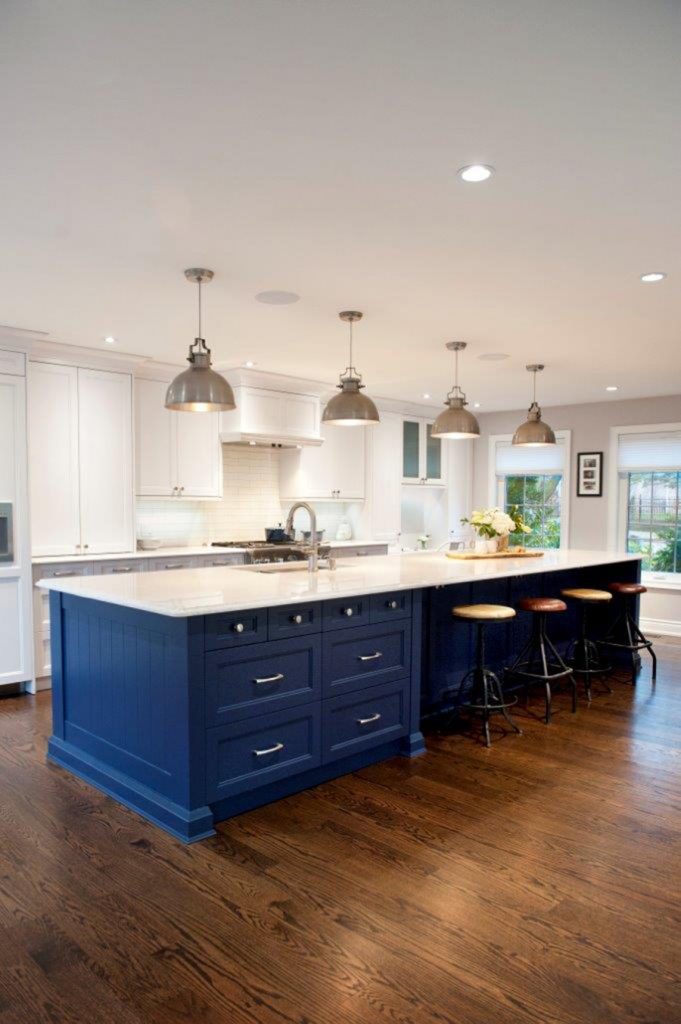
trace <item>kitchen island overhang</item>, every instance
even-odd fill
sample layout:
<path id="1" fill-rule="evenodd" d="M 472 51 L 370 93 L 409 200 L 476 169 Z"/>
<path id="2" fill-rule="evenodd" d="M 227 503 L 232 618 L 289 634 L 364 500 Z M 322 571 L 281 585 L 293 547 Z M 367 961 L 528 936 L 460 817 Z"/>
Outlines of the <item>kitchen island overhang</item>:
<path id="1" fill-rule="evenodd" d="M 558 551 L 537 559 L 454 563 L 441 555 L 378 556 L 322 573 L 264 573 L 242 568 L 217 568 L 41 581 L 50 593 L 53 681 L 53 731 L 47 756 L 188 843 L 213 834 L 215 822 L 395 755 L 414 756 L 425 751 L 420 725 L 422 715 L 432 712 L 469 666 L 470 628 L 451 622 L 451 605 L 476 601 L 513 604 L 528 593 L 553 593 L 565 586 L 604 586 L 614 580 L 638 580 L 641 558 L 611 553 Z M 501 666 L 522 639 L 529 617 L 519 615 L 510 627 L 501 627 L 491 656 Z M 566 635 L 573 626 L 570 614 L 561 625 Z"/>

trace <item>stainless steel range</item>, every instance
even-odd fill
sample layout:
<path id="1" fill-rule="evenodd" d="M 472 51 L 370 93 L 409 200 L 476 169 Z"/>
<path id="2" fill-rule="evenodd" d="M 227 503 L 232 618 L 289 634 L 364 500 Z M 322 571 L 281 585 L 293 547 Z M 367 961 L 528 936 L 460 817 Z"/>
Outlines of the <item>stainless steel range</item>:
<path id="1" fill-rule="evenodd" d="M 233 548 L 246 549 L 245 564 L 265 564 L 283 562 L 305 561 L 308 556 L 307 548 L 297 545 L 293 542 L 275 543 L 267 543 L 260 541 L 234 541 L 212 542 L 212 546 L 228 549 Z"/>

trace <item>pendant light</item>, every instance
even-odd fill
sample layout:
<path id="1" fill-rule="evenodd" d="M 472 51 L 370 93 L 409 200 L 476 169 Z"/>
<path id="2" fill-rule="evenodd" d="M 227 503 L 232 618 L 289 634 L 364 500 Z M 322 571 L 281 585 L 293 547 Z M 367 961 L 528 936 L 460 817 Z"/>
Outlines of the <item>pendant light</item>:
<path id="1" fill-rule="evenodd" d="M 527 420 L 517 428 L 512 440 L 513 446 L 540 447 L 557 444 L 554 432 L 550 426 L 542 421 L 542 412 L 536 400 L 536 381 L 537 373 L 544 370 L 544 364 L 528 364 L 525 369 L 533 374 L 533 401 L 528 410 Z"/>
<path id="2" fill-rule="evenodd" d="M 210 282 L 215 274 L 210 270 L 199 268 L 192 268 L 184 271 L 187 280 L 198 285 L 198 336 L 190 346 L 188 360 L 190 367 L 178 375 L 171 383 L 166 394 L 165 407 L 172 410 L 188 412 L 207 412 L 236 409 L 236 405 L 231 387 L 223 376 L 211 369 L 211 352 L 201 335 L 202 327 L 202 284 Z"/>
<path id="3" fill-rule="evenodd" d="M 323 412 L 322 422 L 343 426 L 369 426 L 379 422 L 379 414 L 374 402 L 367 396 L 360 394 L 364 386 L 361 376 L 353 365 L 353 324 L 361 319 L 363 314 L 356 311 L 344 311 L 339 314 L 340 319 L 349 324 L 349 362 L 344 372 L 340 375 L 339 394 L 330 399 Z"/>
<path id="4" fill-rule="evenodd" d="M 454 352 L 455 368 L 455 383 L 446 400 L 446 409 L 440 413 L 433 425 L 431 432 L 432 437 L 455 439 L 465 439 L 478 437 L 480 433 L 480 428 L 476 417 L 464 407 L 467 405 L 466 397 L 458 383 L 458 354 L 467 347 L 466 342 L 460 341 L 454 341 L 446 344 L 448 350 Z"/>

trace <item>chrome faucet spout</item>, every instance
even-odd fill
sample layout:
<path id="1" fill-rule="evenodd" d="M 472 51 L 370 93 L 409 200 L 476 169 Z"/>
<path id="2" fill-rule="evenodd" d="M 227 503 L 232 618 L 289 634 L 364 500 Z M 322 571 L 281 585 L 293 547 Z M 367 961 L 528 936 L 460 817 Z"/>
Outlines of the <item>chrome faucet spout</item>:
<path id="1" fill-rule="evenodd" d="M 308 570 L 315 573 L 318 569 L 318 548 L 316 512 L 308 502 L 300 501 L 293 504 L 288 513 L 286 521 L 286 534 L 292 534 L 294 527 L 294 517 L 299 508 L 305 509 L 308 513 L 310 522 L 310 544 L 307 549 L 308 553 Z"/>

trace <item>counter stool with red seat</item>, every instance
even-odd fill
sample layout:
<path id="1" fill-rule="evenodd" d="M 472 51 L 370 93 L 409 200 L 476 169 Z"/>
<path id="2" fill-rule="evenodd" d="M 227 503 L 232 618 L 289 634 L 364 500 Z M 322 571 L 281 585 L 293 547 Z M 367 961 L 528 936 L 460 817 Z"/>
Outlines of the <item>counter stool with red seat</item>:
<path id="1" fill-rule="evenodd" d="M 463 689 L 468 679 L 472 679 L 472 686 L 469 701 L 462 706 L 476 714 L 482 714 L 485 743 L 488 748 L 491 744 L 489 721 L 493 714 L 501 714 L 516 733 L 522 734 L 521 729 L 515 724 L 507 709 L 516 703 L 517 699 L 507 701 L 504 696 L 502 686 L 498 676 L 485 665 L 485 642 L 484 631 L 486 626 L 492 623 L 506 621 L 515 617 L 516 613 L 514 609 L 505 605 L 483 604 L 455 606 L 452 610 L 452 617 L 476 624 L 476 643 L 475 664 L 464 677 L 458 690 Z"/>
<path id="2" fill-rule="evenodd" d="M 587 700 L 592 700 L 591 679 L 595 676 L 604 676 L 611 672 L 611 666 L 603 661 L 596 642 L 589 637 L 588 611 L 591 606 L 608 603 L 612 600 L 612 594 L 608 591 L 592 588 L 568 588 L 561 591 L 562 596 L 578 602 L 580 608 L 579 635 L 568 644 L 566 660 L 572 669 L 573 673 L 584 678 Z M 602 679 L 604 687 L 609 693 L 613 692 L 610 686 Z"/>
<path id="3" fill-rule="evenodd" d="M 634 615 L 634 602 L 639 595 L 647 592 L 647 587 L 637 582 L 617 582 L 609 584 L 609 589 L 614 595 L 617 601 L 617 613 L 603 639 L 598 641 L 599 645 L 630 652 L 632 657 L 632 682 L 635 682 L 636 670 L 636 657 L 638 650 L 647 649 L 652 659 L 652 680 L 656 680 L 657 660 L 652 641 L 648 640 L 641 630 Z"/>
<path id="4" fill-rule="evenodd" d="M 572 670 L 565 662 L 548 637 L 546 627 L 547 615 L 564 612 L 568 609 L 564 601 L 551 597 L 525 597 L 520 600 L 518 607 L 522 610 L 532 613 L 532 633 L 530 638 L 521 650 L 513 664 L 506 671 L 506 677 L 515 677 L 524 683 L 526 696 L 531 685 L 543 684 L 545 692 L 545 723 L 550 724 L 552 712 L 552 684 L 561 679 L 568 679 L 572 690 L 572 713 L 577 711 L 577 686 Z"/>

